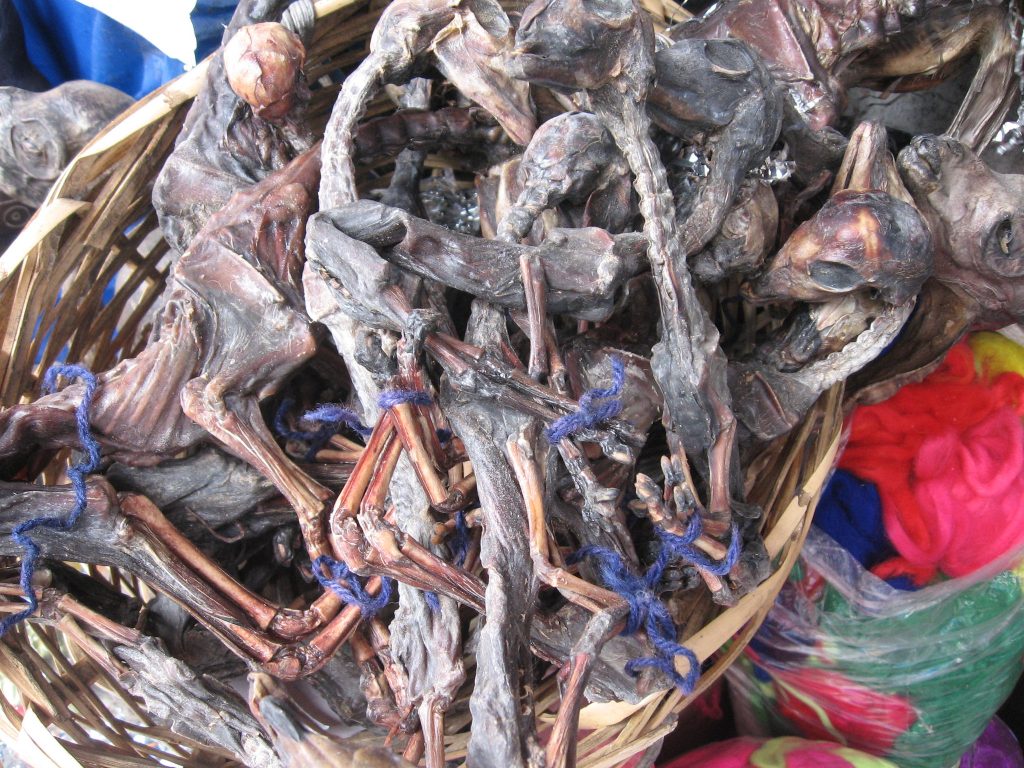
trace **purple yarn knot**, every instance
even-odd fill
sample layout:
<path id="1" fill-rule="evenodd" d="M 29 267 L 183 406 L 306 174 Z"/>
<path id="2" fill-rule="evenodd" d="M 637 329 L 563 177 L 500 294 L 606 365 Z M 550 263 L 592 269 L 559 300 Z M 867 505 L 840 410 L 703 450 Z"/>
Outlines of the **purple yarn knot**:
<path id="1" fill-rule="evenodd" d="M 393 587 L 391 579 L 385 577 L 381 579 L 381 591 L 376 597 L 371 596 L 345 563 L 336 560 L 326 555 L 321 555 L 312 562 L 312 572 L 322 586 L 331 590 L 348 604 L 358 605 L 364 618 L 372 618 L 390 602 Z M 323 575 L 325 568 L 331 576 Z"/>
<path id="2" fill-rule="evenodd" d="M 594 559 L 599 577 L 606 587 L 615 592 L 627 602 L 630 611 L 622 634 L 630 635 L 643 628 L 655 650 L 655 655 L 630 660 L 625 666 L 626 671 L 635 676 L 643 668 L 660 669 L 685 695 L 693 692 L 700 675 L 700 661 L 692 651 L 676 641 L 678 631 L 665 605 L 659 598 L 657 592 L 671 555 L 663 546 L 657 558 L 642 576 L 633 572 L 620 555 L 612 549 L 592 545 L 583 547 L 566 560 L 570 565 L 588 557 Z M 679 656 L 685 658 L 689 668 L 685 676 L 678 673 L 673 660 Z M 692 534 L 691 543 L 699 534 L 699 529 L 690 526 L 684 539 Z"/>
<path id="3" fill-rule="evenodd" d="M 616 356 L 611 358 L 612 376 L 612 385 L 607 388 L 593 388 L 584 393 L 581 397 L 576 411 L 561 417 L 552 423 L 545 432 L 549 442 L 553 444 L 582 430 L 595 428 L 602 423 L 617 416 L 622 410 L 622 402 L 618 398 L 625 381 L 625 367 L 622 359 Z"/>
<path id="4" fill-rule="evenodd" d="M 401 404 L 407 403 L 420 406 L 428 406 L 432 404 L 433 400 L 428 392 L 421 390 L 411 390 L 396 389 L 382 391 L 378 399 L 378 406 L 382 409 L 387 410 Z"/>
<path id="5" fill-rule="evenodd" d="M 64 376 L 72 380 L 83 379 L 85 387 L 82 397 L 75 411 L 76 426 L 80 444 L 85 453 L 84 459 L 67 470 L 67 474 L 74 492 L 75 502 L 73 509 L 66 517 L 52 516 L 41 516 L 22 522 L 13 529 L 11 537 L 23 550 L 20 578 L 20 585 L 28 604 L 25 609 L 0 621 L 0 637 L 32 615 L 39 607 L 32 584 L 37 562 L 41 552 L 39 546 L 28 534 L 32 529 L 44 527 L 60 531 L 68 531 L 73 527 L 87 506 L 86 476 L 95 471 L 100 462 L 101 446 L 91 435 L 89 414 L 97 385 L 97 378 L 84 366 L 56 364 L 50 367 L 44 376 L 43 387 L 44 393 L 55 392 L 57 376 Z"/>

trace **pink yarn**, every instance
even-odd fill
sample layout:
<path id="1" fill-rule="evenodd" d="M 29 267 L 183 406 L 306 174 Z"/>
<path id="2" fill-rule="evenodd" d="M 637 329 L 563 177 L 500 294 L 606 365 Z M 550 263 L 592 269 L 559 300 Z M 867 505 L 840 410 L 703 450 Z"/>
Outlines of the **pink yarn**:
<path id="1" fill-rule="evenodd" d="M 1024 437 L 1024 427 L 1012 408 L 1002 407 L 976 426 L 961 433 L 951 429 L 922 443 L 913 465 L 913 488 L 919 507 L 933 535 L 929 547 L 907 535 L 895 514 L 885 527 L 898 552 L 913 566 L 933 567 L 952 577 L 966 575 L 1024 545 Z"/>
<path id="2" fill-rule="evenodd" d="M 1024 376 L 1007 372 L 990 379 L 977 374 L 972 350 L 964 343 L 954 347 L 939 368 L 922 382 L 906 386 L 886 402 L 858 408 L 853 415 L 850 440 L 839 465 L 859 478 L 876 484 L 882 504 L 884 528 L 899 556 L 871 568 L 881 578 L 909 576 L 919 587 L 931 582 L 939 572 L 952 577 L 963 576 L 1024 546 L 1024 431 L 1019 420 L 1024 416 Z"/>

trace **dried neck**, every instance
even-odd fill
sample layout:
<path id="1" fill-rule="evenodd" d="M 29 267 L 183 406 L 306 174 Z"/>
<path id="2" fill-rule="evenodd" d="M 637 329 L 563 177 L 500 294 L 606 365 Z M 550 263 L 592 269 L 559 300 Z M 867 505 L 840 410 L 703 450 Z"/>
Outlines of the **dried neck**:
<path id="1" fill-rule="evenodd" d="M 322 147 L 323 172 L 320 190 L 320 205 L 323 210 L 335 208 L 358 200 L 353 159 L 356 124 L 365 112 L 367 105 L 379 89 L 384 79 L 384 61 L 371 53 L 345 81 L 326 128 Z"/>
<path id="2" fill-rule="evenodd" d="M 644 231 L 649 243 L 648 254 L 658 291 L 665 340 L 672 349 L 672 357 L 683 356 L 672 374 L 690 378 L 688 389 L 695 393 L 701 388 L 703 378 L 698 347 L 711 351 L 717 347 L 718 335 L 697 298 L 676 233 L 674 202 L 668 184 L 667 175 L 654 142 L 650 138 L 650 120 L 640 105 L 642 101 L 620 93 L 611 85 L 592 93 L 592 103 L 596 113 L 606 125 L 627 160 L 634 175 L 641 213 L 644 219 Z M 672 390 L 662 386 L 663 393 Z M 679 423 L 673 417 L 670 423 Z"/>

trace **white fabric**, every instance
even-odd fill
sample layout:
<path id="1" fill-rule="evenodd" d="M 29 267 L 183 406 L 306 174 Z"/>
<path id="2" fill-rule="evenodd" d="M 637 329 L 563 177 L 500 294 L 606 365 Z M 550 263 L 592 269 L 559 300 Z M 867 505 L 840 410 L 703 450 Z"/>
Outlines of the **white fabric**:
<path id="1" fill-rule="evenodd" d="M 82 4 L 94 9 L 134 31 L 166 55 L 184 63 L 186 68 L 195 67 L 197 41 L 190 17 L 197 0 L 76 0 Z"/>

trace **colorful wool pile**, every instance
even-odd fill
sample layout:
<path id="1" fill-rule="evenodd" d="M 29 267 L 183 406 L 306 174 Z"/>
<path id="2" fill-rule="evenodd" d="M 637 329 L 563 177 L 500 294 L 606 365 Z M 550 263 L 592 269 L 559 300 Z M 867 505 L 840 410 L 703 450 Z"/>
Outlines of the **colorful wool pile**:
<path id="1" fill-rule="evenodd" d="M 897 554 L 872 568 L 881 578 L 908 576 L 918 587 L 933 581 L 938 574 L 954 578 L 970 574 L 1024 545 L 1024 376 L 1012 369 L 1021 362 L 1020 348 L 1011 342 L 991 338 L 996 334 L 977 334 L 972 345 L 981 350 L 977 357 L 966 342 L 954 348 L 939 368 L 923 382 L 906 386 L 886 402 L 857 409 L 853 417 L 849 442 L 840 461 L 840 467 L 876 485 L 881 502 L 885 534 Z"/>
<path id="2" fill-rule="evenodd" d="M 954 765 L 980 736 L 1024 669 L 1024 600 L 1019 572 L 1011 571 L 1024 545 L 1024 349 L 993 334 L 979 334 L 953 350 L 943 364 L 923 382 L 907 386 L 887 402 L 859 409 L 853 416 L 849 443 L 834 479 L 823 498 L 801 560 L 742 662 L 729 673 L 742 730 L 761 736 L 791 734 L 839 742 L 913 768 Z"/>

